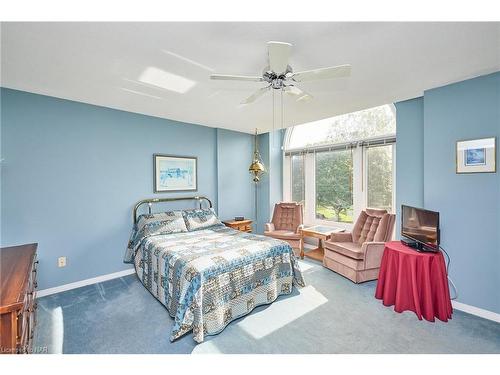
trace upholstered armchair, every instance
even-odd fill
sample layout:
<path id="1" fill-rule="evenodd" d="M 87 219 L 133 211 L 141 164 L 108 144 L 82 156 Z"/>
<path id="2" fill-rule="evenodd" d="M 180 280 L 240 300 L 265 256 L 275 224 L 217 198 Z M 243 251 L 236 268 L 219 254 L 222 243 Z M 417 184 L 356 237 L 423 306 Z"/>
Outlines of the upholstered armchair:
<path id="1" fill-rule="evenodd" d="M 360 213 L 352 232 L 333 233 L 330 240 L 326 241 L 324 245 L 325 251 L 323 262 L 324 266 L 348 278 L 354 282 L 359 283 L 377 279 L 379 271 L 381 260 L 386 242 L 391 241 L 394 226 L 395 214 L 389 214 L 386 210 L 370 209 L 366 209 Z"/>
<path id="2" fill-rule="evenodd" d="M 280 202 L 275 205 L 273 213 L 272 222 L 265 224 L 265 228 L 264 235 L 288 242 L 293 249 L 295 254 L 299 255 L 302 244 L 301 230 L 303 226 L 303 207 L 301 203 L 291 202 Z"/>

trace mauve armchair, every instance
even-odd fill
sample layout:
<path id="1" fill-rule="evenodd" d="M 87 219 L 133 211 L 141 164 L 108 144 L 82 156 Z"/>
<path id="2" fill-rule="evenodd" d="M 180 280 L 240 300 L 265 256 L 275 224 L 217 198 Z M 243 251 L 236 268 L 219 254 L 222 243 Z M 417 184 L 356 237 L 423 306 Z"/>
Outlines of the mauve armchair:
<path id="1" fill-rule="evenodd" d="M 295 255 L 299 255 L 302 244 L 302 239 L 301 230 L 303 226 L 303 207 L 301 203 L 293 202 L 281 202 L 276 204 L 275 205 L 271 223 L 266 223 L 265 228 L 264 235 L 288 242 L 294 251 Z"/>
<path id="2" fill-rule="evenodd" d="M 333 233 L 330 240 L 326 241 L 324 245 L 325 251 L 323 262 L 324 266 L 348 278 L 355 283 L 359 283 L 377 279 L 379 271 L 381 260 L 386 242 L 391 240 L 393 232 L 395 218 L 395 214 L 389 214 L 386 210 L 372 209 L 367 209 L 361 212 L 354 226 L 352 232 Z"/>

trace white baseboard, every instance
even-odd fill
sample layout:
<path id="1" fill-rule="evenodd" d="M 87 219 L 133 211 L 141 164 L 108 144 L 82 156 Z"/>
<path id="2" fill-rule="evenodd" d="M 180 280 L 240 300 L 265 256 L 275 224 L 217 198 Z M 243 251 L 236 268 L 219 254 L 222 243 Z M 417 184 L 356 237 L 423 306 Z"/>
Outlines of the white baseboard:
<path id="1" fill-rule="evenodd" d="M 464 312 L 484 318 L 490 320 L 500 323 L 500 314 L 487 310 L 455 301 L 452 301 L 452 304 L 453 308 Z"/>
<path id="2" fill-rule="evenodd" d="M 41 290 L 36 293 L 37 297 L 41 297 L 65 291 L 97 283 L 121 277 L 136 273 L 134 268 L 129 269 L 95 277 L 55 287 Z"/>

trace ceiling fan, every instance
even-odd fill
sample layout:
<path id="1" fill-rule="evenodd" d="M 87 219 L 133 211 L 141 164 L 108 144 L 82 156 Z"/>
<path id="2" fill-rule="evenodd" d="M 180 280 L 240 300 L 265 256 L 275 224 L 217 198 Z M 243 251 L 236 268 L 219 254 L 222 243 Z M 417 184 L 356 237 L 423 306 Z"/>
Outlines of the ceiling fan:
<path id="1" fill-rule="evenodd" d="M 351 67 L 349 64 L 297 72 L 293 72 L 292 67 L 288 64 L 292 46 L 292 44 L 283 42 L 271 41 L 267 43 L 268 47 L 268 53 L 269 65 L 264 68 L 262 76 L 227 75 L 225 74 L 213 74 L 209 77 L 214 80 L 231 80 L 244 81 L 267 82 L 268 85 L 259 89 L 253 94 L 241 102 L 241 104 L 249 104 L 254 102 L 268 91 L 272 89 L 281 90 L 286 93 L 297 97 L 297 101 L 313 98 L 312 96 L 295 85 L 299 82 L 331 79 L 350 76 Z"/>

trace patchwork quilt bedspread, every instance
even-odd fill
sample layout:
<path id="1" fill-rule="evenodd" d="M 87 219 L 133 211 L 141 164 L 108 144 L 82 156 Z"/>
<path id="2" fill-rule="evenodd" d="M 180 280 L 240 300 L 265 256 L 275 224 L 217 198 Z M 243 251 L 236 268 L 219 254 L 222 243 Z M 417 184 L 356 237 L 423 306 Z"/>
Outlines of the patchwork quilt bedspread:
<path id="1" fill-rule="evenodd" d="M 137 274 L 144 285 L 167 309 L 170 315 L 175 319 L 170 339 L 172 341 L 191 331 L 196 342 L 202 342 L 205 336 L 219 333 L 233 320 L 249 313 L 257 306 L 272 303 L 279 295 L 292 293 L 293 285 L 304 286 L 304 281 L 297 261 L 290 246 L 285 242 L 267 237 L 237 231 L 220 224 L 206 229 L 188 232 L 147 236 L 129 260 L 134 262 Z"/>

